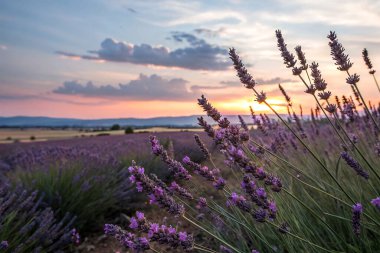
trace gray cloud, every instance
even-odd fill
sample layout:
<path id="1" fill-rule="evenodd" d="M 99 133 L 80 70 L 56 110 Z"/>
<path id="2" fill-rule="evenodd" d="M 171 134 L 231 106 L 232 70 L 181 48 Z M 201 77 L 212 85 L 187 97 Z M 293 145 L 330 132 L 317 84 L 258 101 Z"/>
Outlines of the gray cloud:
<path id="1" fill-rule="evenodd" d="M 198 92 L 206 90 L 214 90 L 223 89 L 231 87 L 240 87 L 244 85 L 239 82 L 240 81 L 221 81 L 219 86 L 203 85 L 194 85 L 189 88 L 194 92 Z M 290 79 L 285 79 L 278 77 L 276 77 L 271 79 L 267 79 L 257 78 L 256 80 L 259 85 L 261 84 L 266 85 L 278 85 L 279 83 L 296 82 L 298 81 Z"/>
<path id="2" fill-rule="evenodd" d="M 226 31 L 226 28 L 222 27 L 216 30 L 213 30 L 205 28 L 201 28 L 195 29 L 194 30 L 195 33 L 209 37 L 214 37 L 218 36 Z"/>
<path id="3" fill-rule="evenodd" d="M 297 82 L 297 80 L 289 79 L 279 77 L 275 77 L 270 79 L 257 78 L 255 79 L 259 86 L 261 84 L 264 85 L 277 85 L 282 83 Z M 220 83 L 226 86 L 241 86 L 242 84 L 238 81 L 221 81 Z"/>
<path id="4" fill-rule="evenodd" d="M 85 55 L 80 55 L 62 51 L 56 51 L 57 54 L 63 55 L 69 57 L 79 57 L 83 59 L 94 60 L 103 60 L 117 62 L 127 62 L 135 64 L 152 65 L 170 67 L 177 67 L 196 70 L 222 70 L 226 69 L 231 65 L 227 58 L 227 50 L 216 45 L 211 45 L 204 40 L 198 38 L 192 34 L 179 32 L 173 32 L 170 38 L 177 42 L 186 42 L 191 46 L 175 49 L 177 50 L 171 51 L 167 47 L 159 46 L 154 46 L 147 44 L 135 45 L 125 42 L 121 42 L 108 38 L 103 41 L 99 50 L 89 51 L 89 52 L 97 56 Z"/>
<path id="5" fill-rule="evenodd" d="M 93 97 L 99 97 L 126 98 L 142 100 L 182 100 L 187 99 L 192 100 L 196 98 L 199 94 L 195 92 L 189 92 L 186 87 L 187 81 L 181 78 L 165 79 L 155 74 L 148 76 L 140 74 L 139 78 L 131 81 L 125 84 L 119 84 L 118 86 L 106 85 L 96 86 L 91 82 L 84 84 L 82 84 L 76 81 L 67 81 L 63 83 L 63 85 L 52 91 L 55 93 L 70 95 L 77 95 Z"/>
<path id="6" fill-rule="evenodd" d="M 109 101 L 89 102 L 81 102 L 63 99 L 58 98 L 54 97 L 55 98 L 45 95 L 22 95 L 16 94 L 18 95 L 13 94 L 10 94 L 6 95 L 0 95 L 0 100 L 8 100 L 10 101 L 15 100 L 13 101 L 22 100 L 22 101 L 29 100 L 42 100 L 59 103 L 65 103 L 77 105 L 100 105 L 109 104 Z"/>

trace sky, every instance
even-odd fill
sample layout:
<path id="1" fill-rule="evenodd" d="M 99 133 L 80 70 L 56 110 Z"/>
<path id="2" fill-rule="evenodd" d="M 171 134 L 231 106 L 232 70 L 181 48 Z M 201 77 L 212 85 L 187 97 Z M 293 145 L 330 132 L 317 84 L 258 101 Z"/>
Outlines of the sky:
<path id="1" fill-rule="evenodd" d="M 281 30 L 290 51 L 294 53 L 294 46 L 301 45 L 309 63 L 317 61 L 333 95 L 351 95 L 350 87 L 345 82 L 346 74 L 337 70 L 331 57 L 326 36 L 331 31 L 335 31 L 354 64 L 350 72 L 360 74 L 361 80 L 359 86 L 365 98 L 375 103 L 379 102 L 379 93 L 361 57 L 362 48 L 367 48 L 375 69 L 380 66 L 380 1 L 364 0 L 331 1 L 275 0 L 224 0 L 197 1 L 151 0 L 130 1 L 126 0 L 70 0 L 62 1 L 40 0 L 0 0 L 0 116 L 43 116 L 93 119 L 102 118 L 177 116 L 202 114 L 196 100 L 203 94 L 224 114 L 248 114 L 250 105 L 256 112 L 269 112 L 265 106 L 254 101 L 252 91 L 246 89 L 240 84 L 228 57 L 228 49 L 234 46 L 258 84 L 257 89 L 267 92 L 268 101 L 280 112 L 286 112 L 286 103 L 278 89 L 279 82 L 292 98 L 294 105 L 302 104 L 305 113 L 316 105 L 311 96 L 304 93 L 305 87 L 284 65 L 277 47 L 275 29 Z"/>

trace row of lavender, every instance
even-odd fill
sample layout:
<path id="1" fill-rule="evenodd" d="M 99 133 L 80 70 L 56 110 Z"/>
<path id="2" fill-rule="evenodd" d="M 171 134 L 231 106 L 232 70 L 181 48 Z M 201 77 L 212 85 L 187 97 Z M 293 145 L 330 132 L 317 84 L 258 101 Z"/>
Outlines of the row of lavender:
<path id="1" fill-rule="evenodd" d="M 230 49 L 230 56 L 239 78 L 246 88 L 253 91 L 257 101 L 264 104 L 278 117 L 279 121 L 272 121 L 265 115 L 256 115 L 251 107 L 252 119 L 258 130 L 250 130 L 242 118 L 239 126 L 233 125 L 215 109 L 203 95 L 197 102 L 218 126 L 217 130 L 200 116 L 199 122 L 219 152 L 211 152 L 198 136 L 194 139 L 207 160 L 204 164 L 195 163 L 187 155 L 181 160 L 172 159 L 156 137 L 150 136 L 152 152 L 166 164 L 176 181 L 165 183 L 156 177 L 147 176 L 142 165 L 133 162 L 129 169 L 130 181 L 135 184 L 138 192 L 144 192 L 149 198 L 149 203 L 158 205 L 162 212 L 167 211 L 173 220 L 181 220 L 197 229 L 195 233 L 186 232 L 170 225 L 151 222 L 140 212 L 130 219 L 130 225 L 126 228 L 106 223 L 104 229 L 106 234 L 114 237 L 124 246 L 137 252 L 145 251 L 162 252 L 179 249 L 183 251 L 240 253 L 277 252 L 380 252 L 380 193 L 379 158 L 380 108 L 367 104 L 358 86 L 360 76 L 348 72 L 353 65 L 333 31 L 328 36 L 332 57 L 338 69 L 347 73 L 346 81 L 355 97 L 335 96 L 334 102 L 317 63 L 307 64 L 306 57 L 299 45 L 295 49 L 300 66 L 295 57 L 288 49 L 281 32 L 276 30 L 278 46 L 285 64 L 306 88 L 306 93 L 312 95 L 317 107 L 311 111 L 311 120 L 304 120 L 302 113 L 297 114 L 291 98 L 282 86 L 279 87 L 288 105 L 289 118 L 284 118 L 268 103 L 266 93 L 257 91 L 257 83 L 247 70 L 234 49 Z M 367 50 L 363 50 L 363 57 L 377 86 L 375 75 Z"/>
<path id="2" fill-rule="evenodd" d="M 121 212 L 128 213 L 140 206 L 140 196 L 136 195 L 128 178 L 127 164 L 133 159 L 142 159 L 148 161 L 143 165 L 162 178 L 168 177 L 166 173 L 158 159 L 150 159 L 150 155 L 147 149 L 149 144 L 146 134 L 134 134 L 136 135 L 98 137 L 94 138 L 29 144 L 10 144 L 2 146 L 0 173 L 1 177 L 0 206 L 0 252 L 58 252 L 73 249 L 75 245 L 80 243 L 79 233 L 83 237 L 93 233 L 99 233 L 106 221 L 119 217 Z M 176 133 L 171 135 L 178 137 L 174 142 L 170 140 L 169 135 L 162 133 L 161 137 L 166 140 L 165 145 L 169 150 L 178 149 L 180 154 L 182 148 L 186 153 L 190 152 L 195 157 L 202 152 L 195 150 L 196 144 L 189 145 L 186 138 L 180 138 L 191 133 Z"/>

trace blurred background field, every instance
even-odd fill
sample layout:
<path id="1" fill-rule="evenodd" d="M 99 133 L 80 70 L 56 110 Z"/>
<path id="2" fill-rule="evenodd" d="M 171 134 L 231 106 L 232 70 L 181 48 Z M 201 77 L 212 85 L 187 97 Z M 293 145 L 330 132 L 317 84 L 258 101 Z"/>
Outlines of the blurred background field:
<path id="1" fill-rule="evenodd" d="M 99 130 L 69 129 L 71 128 L 65 129 L 39 128 L 0 128 L 0 143 L 25 142 L 45 141 L 52 140 L 59 140 L 76 138 L 91 137 L 102 135 L 125 135 L 125 129 L 117 130 Z M 192 131 L 196 132 L 203 131 L 199 128 L 190 128 L 182 127 L 184 128 L 164 127 L 149 127 L 147 128 L 140 128 L 132 130 L 136 133 L 141 133 L 148 132 L 152 133 L 169 132 L 175 132 Z"/>

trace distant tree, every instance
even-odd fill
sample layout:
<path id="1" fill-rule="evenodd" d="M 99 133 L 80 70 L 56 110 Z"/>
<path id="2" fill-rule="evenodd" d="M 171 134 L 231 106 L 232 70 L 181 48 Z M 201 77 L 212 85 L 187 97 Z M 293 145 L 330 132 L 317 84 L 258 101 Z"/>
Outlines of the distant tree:
<path id="1" fill-rule="evenodd" d="M 132 127 L 127 127 L 125 130 L 125 134 L 130 134 L 134 133 L 134 131 Z"/>
<path id="2" fill-rule="evenodd" d="M 31 137 L 30 135 L 30 140 L 32 141 L 36 140 L 36 138 L 33 134 Z"/>
<path id="3" fill-rule="evenodd" d="M 110 130 L 114 131 L 115 130 L 120 130 L 121 128 L 119 124 L 115 124 L 111 126 Z"/>

